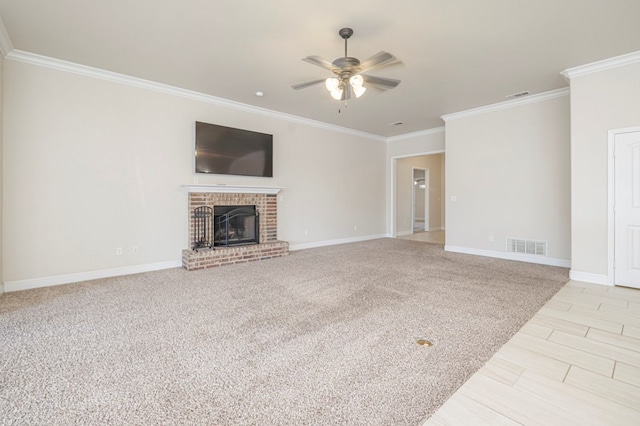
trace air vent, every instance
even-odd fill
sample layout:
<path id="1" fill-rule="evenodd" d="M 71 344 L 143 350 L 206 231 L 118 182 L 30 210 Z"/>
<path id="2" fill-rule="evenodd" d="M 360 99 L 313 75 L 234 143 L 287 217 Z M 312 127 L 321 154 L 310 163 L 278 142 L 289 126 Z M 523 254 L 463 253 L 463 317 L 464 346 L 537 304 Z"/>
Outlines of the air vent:
<path id="1" fill-rule="evenodd" d="M 507 99 L 516 99 L 525 96 L 529 95 L 531 93 L 528 91 L 521 91 L 523 92 L 516 93 L 509 95 L 506 96 Z"/>
<path id="2" fill-rule="evenodd" d="M 547 242 L 545 241 L 528 240 L 512 238 L 506 238 L 506 251 L 510 253 L 516 253 L 534 256 L 547 256 Z"/>

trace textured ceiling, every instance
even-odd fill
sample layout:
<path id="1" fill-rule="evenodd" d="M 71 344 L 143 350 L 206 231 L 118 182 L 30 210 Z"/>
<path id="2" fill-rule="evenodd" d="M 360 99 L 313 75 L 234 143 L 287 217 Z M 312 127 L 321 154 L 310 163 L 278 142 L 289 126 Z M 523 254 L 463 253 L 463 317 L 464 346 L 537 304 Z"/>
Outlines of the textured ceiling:
<path id="1" fill-rule="evenodd" d="M 640 50 L 640 0 L 365 0 L 311 2 L 296 0 L 163 0 L 0 0 L 0 14 L 15 49 L 146 79 L 284 113 L 291 114 L 381 136 L 392 136 L 443 126 L 440 116 L 505 100 L 506 95 L 527 90 L 534 94 L 568 86 L 559 73 L 572 67 Z M 329 72 L 300 60 L 307 55 L 319 55 L 331 61 L 343 55 L 344 44 L 337 31 L 347 25 L 355 30 L 349 42 L 349 55 L 363 60 L 383 49 L 395 55 L 402 63 L 370 72 L 370 74 L 403 80 L 396 89 L 382 92 L 371 89 L 341 109 L 321 84 L 295 92 L 290 85 L 330 76 Z M 265 97 L 255 97 L 255 91 L 264 91 Z M 402 126 L 388 125 L 401 120 Z"/>

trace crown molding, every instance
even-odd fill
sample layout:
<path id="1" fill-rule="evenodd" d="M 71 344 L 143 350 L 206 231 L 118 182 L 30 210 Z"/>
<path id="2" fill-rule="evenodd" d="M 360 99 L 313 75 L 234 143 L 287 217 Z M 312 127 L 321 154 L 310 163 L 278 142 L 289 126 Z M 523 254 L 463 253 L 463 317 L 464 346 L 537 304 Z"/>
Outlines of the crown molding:
<path id="1" fill-rule="evenodd" d="M 14 50 L 13 45 L 4 23 L 0 16 L 0 52 L 5 58 L 10 52 Z"/>
<path id="2" fill-rule="evenodd" d="M 436 134 L 440 134 L 445 132 L 445 126 L 440 127 L 409 133 L 391 137 L 387 138 L 387 142 L 394 142 L 411 138 L 416 138 L 424 136 L 428 136 Z"/>
<path id="3" fill-rule="evenodd" d="M 569 95 L 569 87 L 563 88 L 527 96 L 523 98 L 501 102 L 450 114 L 440 116 L 445 122 L 468 117 L 511 108 L 533 103 L 540 102 Z"/>
<path id="4" fill-rule="evenodd" d="M 109 71 L 19 50 L 11 50 L 5 57 L 15 61 L 81 75 L 92 78 L 104 80 L 175 96 L 264 116 L 308 126 L 378 141 L 385 142 L 388 138 L 293 115 L 279 112 L 201 93 L 173 86 Z"/>
<path id="5" fill-rule="evenodd" d="M 640 51 L 637 51 L 603 60 L 575 67 L 569 68 L 561 72 L 561 75 L 567 80 L 577 77 L 593 73 L 599 72 L 640 62 Z"/>

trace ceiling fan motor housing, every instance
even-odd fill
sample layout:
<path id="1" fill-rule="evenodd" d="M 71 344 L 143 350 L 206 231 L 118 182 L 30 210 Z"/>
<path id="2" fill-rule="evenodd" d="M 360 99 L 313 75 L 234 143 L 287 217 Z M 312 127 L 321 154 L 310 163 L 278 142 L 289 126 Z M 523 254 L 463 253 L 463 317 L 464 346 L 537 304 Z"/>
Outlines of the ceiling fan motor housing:
<path id="1" fill-rule="evenodd" d="M 358 72 L 359 70 L 360 60 L 356 58 L 352 57 L 342 57 L 333 61 L 332 65 L 333 64 L 337 69 L 333 72 L 341 76 L 345 73 L 349 75 L 349 76 Z"/>

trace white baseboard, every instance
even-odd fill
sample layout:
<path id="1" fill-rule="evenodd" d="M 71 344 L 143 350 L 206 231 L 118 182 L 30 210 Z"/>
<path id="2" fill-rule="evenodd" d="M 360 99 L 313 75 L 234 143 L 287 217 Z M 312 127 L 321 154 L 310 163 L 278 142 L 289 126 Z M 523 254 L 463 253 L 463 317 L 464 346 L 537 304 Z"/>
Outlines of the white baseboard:
<path id="1" fill-rule="evenodd" d="M 400 231 L 396 232 L 396 236 L 412 235 L 414 231 L 412 230 L 408 230 L 410 231 Z"/>
<path id="2" fill-rule="evenodd" d="M 554 266 L 570 268 L 572 263 L 568 260 L 551 258 L 536 256 L 531 256 L 520 254 L 478 249 L 445 245 L 444 249 L 445 251 L 469 254 L 504 259 Z"/>
<path id="3" fill-rule="evenodd" d="M 293 244 L 289 246 L 289 250 L 293 251 L 314 248 L 341 244 L 371 240 L 383 238 L 388 236 L 385 234 L 377 234 L 375 235 L 371 235 L 358 237 L 354 237 L 341 239 L 329 240 L 307 243 Z"/>
<path id="4" fill-rule="evenodd" d="M 22 280 L 10 281 L 4 283 L 4 291 L 9 292 L 60 285 L 96 279 L 105 278 L 139 273 L 174 268 L 183 266 L 180 259 L 175 261 L 171 261 L 139 265 L 92 271 L 39 278 Z"/>
<path id="5" fill-rule="evenodd" d="M 613 284 L 609 282 L 608 276 L 603 274 L 597 274 L 578 271 L 570 270 L 569 275 L 570 279 L 576 281 L 584 282 L 588 283 L 612 286 Z"/>

